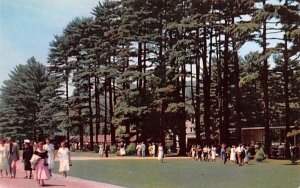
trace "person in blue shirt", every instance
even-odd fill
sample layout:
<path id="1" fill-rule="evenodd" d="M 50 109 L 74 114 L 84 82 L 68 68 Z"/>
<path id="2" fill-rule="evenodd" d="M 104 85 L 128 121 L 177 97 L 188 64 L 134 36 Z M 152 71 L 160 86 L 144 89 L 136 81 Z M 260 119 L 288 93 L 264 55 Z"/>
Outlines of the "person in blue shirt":
<path id="1" fill-rule="evenodd" d="M 221 150 L 220 154 L 222 159 L 223 164 L 225 165 L 227 160 L 227 156 L 226 149 L 225 150 L 226 145 L 224 144 L 221 145 Z"/>

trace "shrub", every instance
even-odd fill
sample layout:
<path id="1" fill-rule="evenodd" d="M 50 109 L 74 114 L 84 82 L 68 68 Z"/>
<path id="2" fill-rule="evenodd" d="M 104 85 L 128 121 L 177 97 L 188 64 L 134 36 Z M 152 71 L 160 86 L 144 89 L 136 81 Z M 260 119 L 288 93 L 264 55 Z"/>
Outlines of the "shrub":
<path id="1" fill-rule="evenodd" d="M 96 153 L 100 152 L 99 151 L 99 146 L 98 145 L 94 145 L 93 151 Z"/>
<path id="2" fill-rule="evenodd" d="M 262 148 L 260 149 L 256 152 L 256 153 L 255 157 L 257 162 L 261 162 L 266 159 L 266 155 L 263 150 Z"/>
<path id="3" fill-rule="evenodd" d="M 126 151 L 126 155 L 130 155 L 129 156 L 137 154 L 136 153 L 136 145 L 133 143 L 131 143 L 127 146 Z"/>
<path id="4" fill-rule="evenodd" d="M 117 147 L 115 145 L 111 145 L 110 148 L 110 152 L 116 154 L 117 152 Z"/>
<path id="5" fill-rule="evenodd" d="M 77 150 L 73 147 L 71 147 L 70 150 L 71 152 L 75 152 Z"/>

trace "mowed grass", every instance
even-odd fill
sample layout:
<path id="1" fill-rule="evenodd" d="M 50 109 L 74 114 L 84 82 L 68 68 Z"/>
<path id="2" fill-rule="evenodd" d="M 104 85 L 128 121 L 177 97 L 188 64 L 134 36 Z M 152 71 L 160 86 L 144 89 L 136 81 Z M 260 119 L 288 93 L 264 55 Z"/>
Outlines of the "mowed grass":
<path id="1" fill-rule="evenodd" d="M 296 188 L 300 187 L 300 165 L 291 165 L 289 161 L 277 161 L 271 160 L 261 163 L 255 163 L 253 160 L 251 165 L 240 167 L 234 164 L 229 163 L 224 166 L 220 160 L 213 162 L 201 162 L 184 159 L 166 159 L 164 163 L 154 160 L 121 160 L 96 160 L 74 161 L 69 174 L 72 176 L 95 181 L 117 185 L 132 188 L 190 188 L 198 187 L 209 188 L 222 188 L 226 187 L 235 188 L 245 187 L 246 188 Z"/>

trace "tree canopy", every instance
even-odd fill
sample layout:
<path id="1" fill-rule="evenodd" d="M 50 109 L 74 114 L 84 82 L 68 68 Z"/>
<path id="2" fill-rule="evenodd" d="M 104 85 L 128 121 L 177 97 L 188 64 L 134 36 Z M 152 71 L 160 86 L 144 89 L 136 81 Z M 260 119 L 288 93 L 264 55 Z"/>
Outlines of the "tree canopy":
<path id="1" fill-rule="evenodd" d="M 167 139 L 172 142 L 174 148 L 179 147 L 179 155 L 186 155 L 186 121 L 190 120 L 195 124 L 196 142 L 211 144 L 241 142 L 241 127 L 261 126 L 265 129 L 267 152 L 273 138 L 270 130 L 270 126 L 285 126 L 287 131 L 292 127 L 298 126 L 300 121 L 299 68 L 299 16 L 296 2 L 287 0 L 283 3 L 271 1 L 228 0 L 224 1 L 178 0 L 129 0 L 111 1 L 107 0 L 95 6 L 92 10 L 92 18 L 75 18 L 64 29 L 62 35 L 56 35 L 51 43 L 48 61 L 45 67 L 36 62 L 34 58 L 29 59 L 27 65 L 17 66 L 1 91 L 1 116 L 0 125 L 5 134 L 16 134 L 29 137 L 31 133 L 24 130 L 37 131 L 41 134 L 49 134 L 48 128 L 67 135 L 67 139 L 72 135 L 80 135 L 80 141 L 83 146 L 83 136 L 89 134 L 91 146 L 99 141 L 97 135 L 101 134 L 110 135 L 113 145 L 120 139 L 128 143 L 135 134 L 136 141 L 165 143 Z M 248 42 L 256 42 L 260 46 L 244 57 L 240 56 L 241 47 Z M 41 69 L 30 70 L 33 65 L 39 65 Z M 270 46 L 269 41 L 278 43 L 274 46 Z"/>

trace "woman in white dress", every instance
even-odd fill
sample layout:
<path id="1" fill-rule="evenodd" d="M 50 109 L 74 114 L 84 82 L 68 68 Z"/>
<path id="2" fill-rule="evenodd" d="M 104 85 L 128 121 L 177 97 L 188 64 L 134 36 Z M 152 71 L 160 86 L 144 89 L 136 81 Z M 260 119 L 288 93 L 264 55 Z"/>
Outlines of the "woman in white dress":
<path id="1" fill-rule="evenodd" d="M 236 154 L 235 147 L 234 144 L 231 148 L 230 157 L 230 161 L 236 162 Z"/>
<path id="2" fill-rule="evenodd" d="M 62 141 L 61 146 L 58 151 L 57 156 L 60 160 L 59 171 L 60 172 L 62 173 L 63 177 L 67 177 L 67 171 L 69 171 L 69 168 L 71 160 L 70 153 L 69 149 L 65 147 L 65 143 L 63 142 Z"/>
<path id="3" fill-rule="evenodd" d="M 103 157 L 104 153 L 104 144 L 102 143 L 100 143 L 99 148 L 99 153 L 100 157 Z"/>
<path id="4" fill-rule="evenodd" d="M 152 143 L 152 156 L 155 157 L 156 153 L 156 148 L 155 143 Z"/>
<path id="5" fill-rule="evenodd" d="M 211 157 L 212 161 L 215 161 L 216 159 L 216 147 L 213 145 L 211 148 Z"/>
<path id="6" fill-rule="evenodd" d="M 6 176 L 8 176 L 8 171 L 9 167 L 8 160 L 8 151 L 9 153 L 7 146 L 6 148 L 5 143 L 3 139 L 0 139 L 0 167 L 1 177 L 3 176 L 2 173 L 3 170 L 7 171 L 6 172 Z"/>
<path id="7" fill-rule="evenodd" d="M 196 149 L 195 145 L 192 145 L 191 152 L 190 152 L 193 160 L 197 159 L 196 158 Z"/>
<path id="8" fill-rule="evenodd" d="M 162 162 L 163 162 L 164 154 L 164 150 L 162 145 L 160 144 L 159 143 L 158 150 L 158 160 Z"/>
<path id="9" fill-rule="evenodd" d="M 120 148 L 120 156 L 122 156 L 126 155 L 125 147 L 126 147 L 124 143 L 122 142 L 121 141 Z"/>
<path id="10" fill-rule="evenodd" d="M 46 143 L 43 147 L 43 149 L 47 151 L 48 152 L 48 156 L 47 161 L 50 174 L 51 177 L 52 175 L 52 170 L 54 167 L 55 159 L 54 150 L 54 146 L 52 143 L 51 144 L 49 139 L 46 139 Z"/>
<path id="11" fill-rule="evenodd" d="M 137 155 L 139 158 L 141 155 L 141 146 L 138 142 L 136 147 Z"/>

